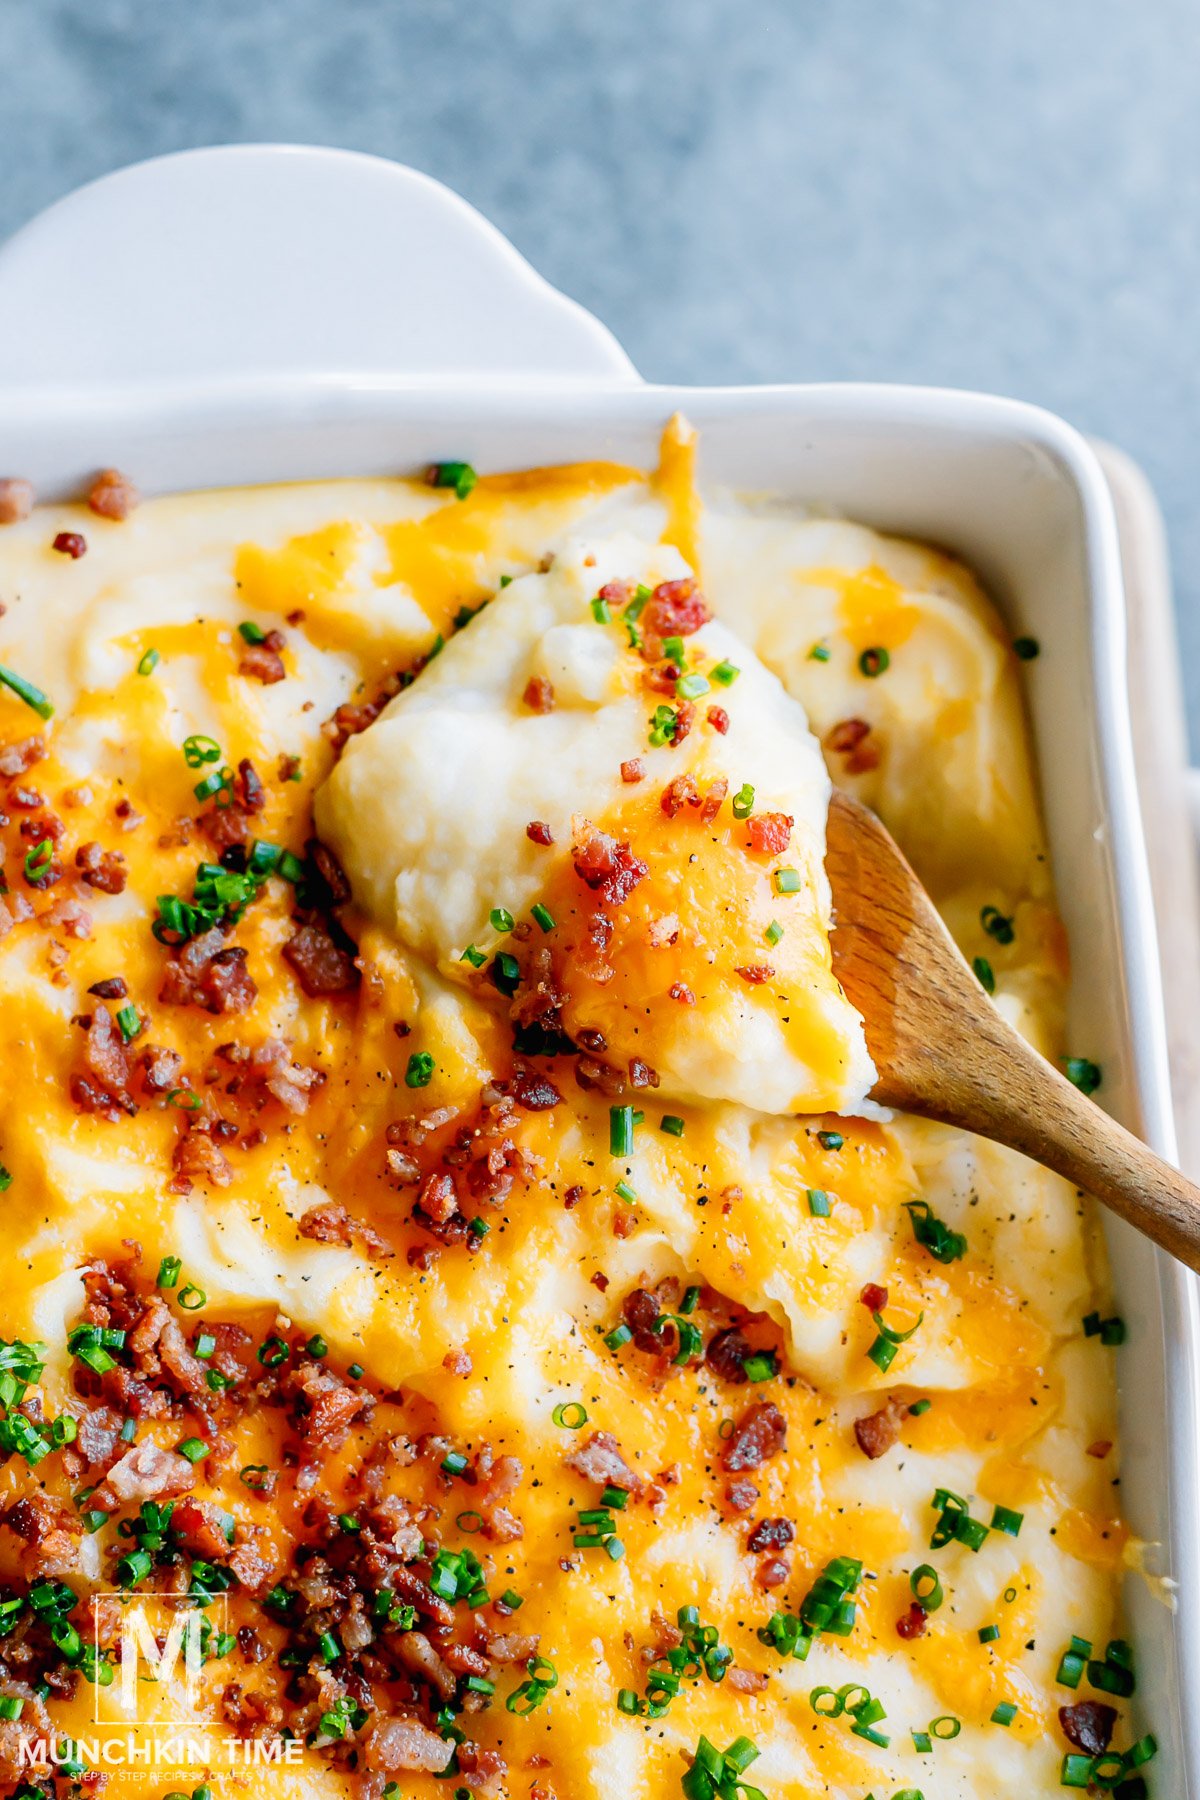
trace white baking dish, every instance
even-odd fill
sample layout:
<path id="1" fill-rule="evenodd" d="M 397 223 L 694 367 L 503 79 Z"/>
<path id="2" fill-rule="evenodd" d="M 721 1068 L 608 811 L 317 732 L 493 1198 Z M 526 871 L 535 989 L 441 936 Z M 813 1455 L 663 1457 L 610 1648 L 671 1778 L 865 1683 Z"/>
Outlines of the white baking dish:
<path id="1" fill-rule="evenodd" d="M 257 147 L 191 153 L 130 169 L 78 192 L 31 224 L 0 255 L 0 473 L 30 477 L 43 495 L 73 493 L 98 465 L 117 464 L 150 490 L 408 470 L 453 455 L 489 470 L 596 455 L 650 463 L 663 421 L 681 407 L 701 430 L 703 481 L 778 492 L 955 549 L 981 574 L 1014 630 L 1038 637 L 1044 653 L 1029 669 L 1029 690 L 1058 888 L 1075 955 L 1072 1044 L 1105 1066 L 1104 1104 L 1167 1157 L 1174 1151 L 1156 939 L 1135 791 L 1124 680 L 1124 597 L 1109 493 L 1090 449 L 1053 416 L 988 396 L 864 385 L 685 390 L 644 385 L 601 325 L 543 283 L 496 232 L 452 194 L 408 169 L 338 152 Z M 1161 1743 L 1152 1783 L 1159 1796 L 1200 1800 L 1200 1736 L 1185 1734 L 1186 1694 L 1200 1695 L 1200 1321 L 1194 1280 L 1122 1225 L 1108 1231 L 1120 1309 L 1130 1327 L 1121 1362 L 1125 1513 L 1178 1596 L 1172 1612 L 1157 1585 L 1131 1577 L 1127 1602 L 1141 1650 L 1141 1717 Z"/>

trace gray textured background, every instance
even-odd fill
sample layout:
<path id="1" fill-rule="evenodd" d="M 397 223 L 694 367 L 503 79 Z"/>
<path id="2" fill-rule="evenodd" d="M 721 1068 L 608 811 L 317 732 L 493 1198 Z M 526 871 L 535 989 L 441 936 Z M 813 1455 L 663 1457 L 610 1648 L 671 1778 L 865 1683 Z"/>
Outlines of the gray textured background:
<path id="1" fill-rule="evenodd" d="M 491 216 L 547 276 L 604 317 L 648 377 L 686 380 L 873 378 L 982 387 L 1038 401 L 1129 449 L 1154 479 L 1171 531 L 1193 734 L 1200 748 L 1200 527 L 1191 505 L 1200 467 L 1200 7 L 1191 0 L 602 0 L 13 0 L 0 1 L 0 235 L 81 180 L 152 153 L 222 140 L 283 139 L 341 144 L 404 159 L 448 181 Z"/>

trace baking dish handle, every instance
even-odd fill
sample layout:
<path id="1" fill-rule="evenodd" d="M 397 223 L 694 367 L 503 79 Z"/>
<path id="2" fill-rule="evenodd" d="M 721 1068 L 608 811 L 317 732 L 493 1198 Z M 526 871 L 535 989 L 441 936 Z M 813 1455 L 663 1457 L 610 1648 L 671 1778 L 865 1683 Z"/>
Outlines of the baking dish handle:
<path id="1" fill-rule="evenodd" d="M 495 227 L 446 187 L 411 168 L 358 153 L 302 146 L 252 145 L 189 151 L 133 165 L 78 190 L 34 219 L 0 250 L 0 360 L 0 390 L 95 388 L 284 375 L 386 376 L 419 385 L 517 382 L 635 383 L 638 375 L 612 335 L 594 317 L 543 280 Z"/>

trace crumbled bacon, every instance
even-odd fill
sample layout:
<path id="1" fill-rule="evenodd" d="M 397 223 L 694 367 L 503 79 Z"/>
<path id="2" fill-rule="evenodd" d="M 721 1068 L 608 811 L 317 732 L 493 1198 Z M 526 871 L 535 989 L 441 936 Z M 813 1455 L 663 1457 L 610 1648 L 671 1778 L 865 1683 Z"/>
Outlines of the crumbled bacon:
<path id="1" fill-rule="evenodd" d="M 525 706 L 535 713 L 544 714 L 551 712 L 555 706 L 555 691 L 552 683 L 548 678 L 537 676 L 530 678 L 524 691 L 523 700 Z"/>
<path id="2" fill-rule="evenodd" d="M 772 1549 L 781 1549 L 792 1543 L 795 1536 L 795 1530 L 791 1521 L 782 1517 L 770 1517 L 758 1521 L 750 1533 L 747 1546 L 750 1551 L 756 1553 Z"/>
<path id="3" fill-rule="evenodd" d="M 352 1216 L 341 1202 L 330 1200 L 313 1206 L 302 1215 L 298 1227 L 301 1236 L 314 1241 L 348 1246 L 357 1238 L 366 1250 L 377 1255 L 389 1256 L 394 1253 L 387 1241 L 368 1224 Z"/>
<path id="4" fill-rule="evenodd" d="M 35 501 L 35 492 L 31 482 L 18 478 L 0 478 L 0 525 L 9 525 L 27 518 L 32 511 Z"/>
<path id="5" fill-rule="evenodd" d="M 776 973 L 772 965 L 756 964 L 739 966 L 735 967 L 735 973 L 749 985 L 760 985 L 772 979 Z"/>
<path id="6" fill-rule="evenodd" d="M 310 837 L 305 844 L 306 857 L 323 890 L 323 897 L 319 903 L 323 910 L 333 909 L 348 903 L 352 897 L 351 884 L 335 853 L 317 837 Z"/>
<path id="7" fill-rule="evenodd" d="M 582 820 L 573 846 L 573 863 L 577 874 L 591 890 L 598 892 L 604 904 L 614 907 L 623 904 L 635 887 L 649 872 L 647 865 L 633 854 L 628 842 L 620 842 Z"/>
<path id="8" fill-rule="evenodd" d="M 669 1341 L 655 1329 L 662 1315 L 659 1301 L 653 1293 L 643 1288 L 636 1288 L 627 1295 L 622 1305 L 622 1318 L 632 1334 L 632 1341 L 638 1349 L 658 1359 L 665 1359 L 670 1347 Z"/>
<path id="9" fill-rule="evenodd" d="M 769 1557 L 763 1559 L 759 1566 L 756 1577 L 758 1585 L 767 1591 L 784 1585 L 790 1576 L 790 1562 L 784 1557 Z"/>
<path id="10" fill-rule="evenodd" d="M 794 824 L 794 817 L 778 811 L 752 815 L 746 822 L 748 848 L 754 852 L 769 855 L 780 855 L 788 849 Z"/>
<path id="11" fill-rule="evenodd" d="M 896 1633 L 903 1640 L 910 1641 L 924 1634 L 928 1621 L 928 1615 L 925 1609 L 915 1600 L 896 1623 Z"/>
<path id="12" fill-rule="evenodd" d="M 874 1460 L 884 1455 L 899 1440 L 904 1409 L 895 1399 L 890 1399 L 880 1409 L 855 1421 L 854 1432 L 859 1449 L 870 1459 Z"/>
<path id="13" fill-rule="evenodd" d="M 64 531 L 58 533 L 52 541 L 52 550 L 68 556 L 73 560 L 81 558 L 87 551 L 86 540 L 81 533 Z"/>
<path id="14" fill-rule="evenodd" d="M 686 637 L 698 631 L 712 616 L 705 599 L 693 576 L 664 582 L 656 586 L 640 617 L 645 647 L 653 647 L 654 655 L 647 660 L 657 660 L 661 640 L 673 636 Z"/>
<path id="15" fill-rule="evenodd" d="M 690 774 L 682 774 L 672 779 L 663 790 L 660 799 L 661 810 L 670 818 L 674 818 L 685 805 L 698 808 L 701 802 L 699 787 L 694 777 Z"/>
<path id="16" fill-rule="evenodd" d="M 229 1516 L 215 1504 L 187 1496 L 176 1503 L 171 1516 L 171 1533 L 189 1554 L 210 1561 L 226 1561 L 229 1557 L 234 1546 L 227 1535 L 225 1523 Z"/>
<path id="17" fill-rule="evenodd" d="M 238 674 L 259 680 L 264 685 L 272 685 L 286 678 L 286 668 L 280 653 L 285 646 L 286 640 L 282 632 L 274 629 L 266 634 L 261 643 L 244 644 L 238 667 Z"/>
<path id="18" fill-rule="evenodd" d="M 716 1333 L 707 1346 L 704 1362 L 718 1377 L 727 1382 L 738 1385 L 746 1383 L 748 1379 L 744 1365 L 746 1360 L 752 1353 L 752 1346 L 738 1327 L 733 1326 Z"/>
<path id="19" fill-rule="evenodd" d="M 11 778 L 23 775 L 44 758 L 46 751 L 45 739 L 38 733 L 27 738 L 0 748 L 0 776 Z"/>
<path id="20" fill-rule="evenodd" d="M 726 1679 L 728 1686 L 741 1693 L 754 1694 L 764 1691 L 768 1684 L 769 1677 L 763 1672 L 732 1666 L 728 1671 Z"/>
<path id="21" fill-rule="evenodd" d="M 605 1431 L 595 1431 L 564 1457 L 565 1465 L 598 1485 L 611 1485 L 635 1494 L 641 1491 L 641 1480 L 625 1461 L 618 1442 L 613 1435 Z"/>
<path id="22" fill-rule="evenodd" d="M 635 785 L 645 778 L 645 768 L 641 758 L 632 758 L 622 762 L 620 766 L 621 779 L 624 784 Z"/>
<path id="23" fill-rule="evenodd" d="M 39 923 L 47 928 L 61 930 L 68 936 L 76 940 L 86 940 L 91 935 L 92 917 L 79 902 L 62 896 L 53 902 L 49 908 L 39 915 Z"/>
<path id="24" fill-rule="evenodd" d="M 728 733 L 730 722 L 729 715 L 726 709 L 715 705 L 708 708 L 706 714 L 707 723 L 720 735 L 724 735 Z"/>
<path id="25" fill-rule="evenodd" d="M 752 1405 L 737 1423 L 723 1450 L 722 1462 L 725 1469 L 732 1473 L 756 1469 L 786 1447 L 787 1428 L 784 1416 L 771 1401 Z"/>
<path id="26" fill-rule="evenodd" d="M 281 1392 L 290 1403 L 290 1416 L 300 1441 L 305 1462 L 313 1466 L 341 1447 L 354 1421 L 370 1409 L 372 1402 L 369 1394 L 346 1383 L 330 1370 L 312 1363 L 289 1367 L 280 1384 Z"/>
<path id="27" fill-rule="evenodd" d="M 172 1158 L 172 1165 L 175 1172 L 171 1185 L 174 1191 L 188 1193 L 196 1181 L 207 1182 L 222 1187 L 228 1187 L 233 1181 L 233 1169 L 219 1146 L 203 1128 L 195 1126 L 185 1130 L 176 1143 Z"/>
<path id="28" fill-rule="evenodd" d="M 42 1577 L 48 1576 L 58 1578 L 76 1571 L 82 1524 L 77 1513 L 64 1502 L 42 1492 L 37 1492 L 9 1504 L 0 1516 L 5 1525 L 26 1544 L 27 1550 L 21 1559 L 27 1574 Z"/>
<path id="29" fill-rule="evenodd" d="M 725 1492 L 726 1501 L 734 1512 L 741 1513 L 751 1510 L 760 1497 L 759 1489 L 749 1480 L 741 1479 L 729 1483 Z"/>
<path id="30" fill-rule="evenodd" d="M 541 846 L 547 846 L 553 843 L 553 834 L 551 828 L 546 822 L 534 820 L 528 823 L 526 827 L 526 835 L 529 840 Z"/>
<path id="31" fill-rule="evenodd" d="M 223 931 L 215 928 L 180 947 L 174 959 L 166 965 L 159 997 L 165 1003 L 180 1005 L 194 1004 L 215 1015 L 241 1013 L 255 1002 L 258 990 L 246 967 L 247 953 L 243 946 L 225 946 Z"/>
<path id="32" fill-rule="evenodd" d="M 139 503 L 140 497 L 138 491 L 129 478 L 114 469 L 105 469 L 97 477 L 88 493 L 88 505 L 95 514 L 116 521 L 124 521 Z"/>
<path id="33" fill-rule="evenodd" d="M 148 1094 L 159 1095 L 178 1089 L 181 1085 L 180 1077 L 183 1064 L 183 1060 L 179 1053 L 166 1047 L 147 1044 L 143 1049 L 139 1061 L 143 1085 Z"/>
<path id="34" fill-rule="evenodd" d="M 321 1070 L 297 1063 L 292 1057 L 289 1046 L 283 1039 L 270 1037 L 243 1057 L 233 1055 L 235 1046 L 221 1046 L 217 1052 L 227 1060 L 236 1061 L 243 1070 L 245 1079 L 260 1086 L 265 1095 L 270 1095 L 295 1116 L 306 1113 L 313 1094 L 326 1080 Z"/>
<path id="35" fill-rule="evenodd" d="M 121 893 L 126 886 L 127 874 L 123 855 L 115 851 L 105 851 L 97 842 L 90 842 L 79 847 L 76 852 L 75 863 L 84 882 L 95 890 L 111 895 Z"/>
<path id="36" fill-rule="evenodd" d="M 283 955 L 295 971 L 306 994 L 314 998 L 351 991 L 359 986 L 361 978 L 352 950 L 342 947 L 322 925 L 309 923 L 301 926 L 283 946 Z"/>
<path id="37" fill-rule="evenodd" d="M 517 1067 L 511 1085 L 512 1096 L 521 1107 L 531 1111 L 550 1110 L 561 1102 L 562 1095 L 550 1080 L 522 1062 Z"/>
<path id="38" fill-rule="evenodd" d="M 860 1303 L 872 1313 L 881 1312 L 886 1308 L 888 1301 L 888 1288 L 875 1283 L 867 1283 L 860 1292 Z"/>
<path id="39" fill-rule="evenodd" d="M 867 741 L 872 729 L 869 723 L 856 717 L 837 722 L 826 735 L 824 742 L 828 750 L 845 758 L 845 771 L 851 774 L 864 773 L 878 766 L 881 754 L 875 744 Z"/>
<path id="40" fill-rule="evenodd" d="M 89 1504 L 106 1511 L 114 1511 L 120 1506 L 139 1503 L 144 1500 L 175 1497 L 190 1490 L 195 1480 L 195 1470 L 188 1460 L 172 1451 L 163 1451 L 152 1439 L 147 1438 L 127 1451 L 109 1470 L 103 1482 L 96 1488 Z"/>
<path id="41" fill-rule="evenodd" d="M 444 1773 L 455 1751 L 454 1742 L 443 1738 L 415 1719 L 400 1717 L 379 1717 L 374 1720 L 358 1742 L 367 1767 L 389 1775 L 410 1772 Z M 408 1633 L 402 1643 L 421 1634 Z"/>
<path id="42" fill-rule="evenodd" d="M 685 984 L 677 982 L 672 984 L 668 990 L 668 997 L 680 1004 L 691 1006 L 695 1004 L 695 996 L 691 989 Z"/>
<path id="43" fill-rule="evenodd" d="M 87 1026 L 83 1052 L 83 1062 L 87 1080 L 102 1091 L 110 1106 L 128 1114 L 137 1110 L 129 1091 L 130 1069 L 123 1037 L 107 1007 L 101 1003 L 95 1009 Z M 102 1107 L 88 1108 L 84 1109 L 103 1111 Z M 115 1111 L 106 1116 L 116 1117 Z"/>
<path id="44" fill-rule="evenodd" d="M 1108 1749 L 1117 1717 L 1116 1709 L 1102 1702 L 1086 1700 L 1058 1708 L 1060 1725 L 1067 1740 L 1079 1750 L 1090 1756 L 1102 1755 Z"/>
<path id="45" fill-rule="evenodd" d="M 100 980 L 92 984 L 87 991 L 92 996 L 104 1000 L 125 998 L 128 994 L 128 985 L 123 977 L 117 976 Z"/>

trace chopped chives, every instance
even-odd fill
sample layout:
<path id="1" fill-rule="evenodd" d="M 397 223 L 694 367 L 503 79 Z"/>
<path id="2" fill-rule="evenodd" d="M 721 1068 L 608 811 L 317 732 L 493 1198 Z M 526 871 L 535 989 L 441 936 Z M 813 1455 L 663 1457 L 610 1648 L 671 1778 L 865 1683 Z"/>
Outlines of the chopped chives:
<path id="1" fill-rule="evenodd" d="M 181 1259 L 175 1256 L 167 1256 L 161 1260 L 156 1282 L 157 1287 L 171 1289 L 177 1285 L 182 1268 Z"/>
<path id="2" fill-rule="evenodd" d="M 597 595 L 590 603 L 590 609 L 594 621 L 600 624 L 608 624 L 612 618 L 611 610 L 606 600 Z"/>
<path id="3" fill-rule="evenodd" d="M 627 1203 L 634 1203 L 637 1198 L 637 1192 L 628 1181 L 622 1180 L 615 1184 L 615 1192 L 620 1199 Z"/>
<path id="4" fill-rule="evenodd" d="M 676 685 L 676 692 L 679 697 L 685 700 L 693 700 L 710 691 L 710 683 L 704 676 L 698 673 L 692 673 L 680 678 Z"/>
<path id="5" fill-rule="evenodd" d="M 12 1186 L 13 1178 L 12 1174 L 4 1165 L 0 1164 L 0 1193 L 6 1192 Z"/>
<path id="6" fill-rule="evenodd" d="M 836 1131 L 822 1130 L 817 1132 L 817 1138 L 821 1147 L 829 1151 L 840 1151 L 844 1145 L 844 1138 L 842 1134 Z"/>
<path id="7" fill-rule="evenodd" d="M 500 1597 L 504 1605 L 512 1612 L 518 1611 L 524 1603 L 523 1596 L 511 1588 L 506 1590 Z"/>
<path id="8" fill-rule="evenodd" d="M 868 678 L 876 678 L 887 670 L 890 665 L 890 655 L 888 650 L 880 645 L 863 650 L 858 659 L 858 666 L 861 673 Z"/>
<path id="9" fill-rule="evenodd" d="M 716 665 L 709 671 L 713 680 L 726 687 L 731 686 L 740 673 L 740 669 L 726 659 Z"/>
<path id="10" fill-rule="evenodd" d="M 552 1419 L 555 1425 L 561 1428 L 574 1431 L 580 1429 L 588 1420 L 588 1411 L 580 1402 L 570 1401 L 556 1405 L 552 1413 Z"/>
<path id="11" fill-rule="evenodd" d="M 205 1458 L 209 1453 L 209 1448 L 202 1439 L 195 1437 L 189 1437 L 178 1443 L 175 1447 L 178 1453 L 194 1464 Z"/>
<path id="12" fill-rule="evenodd" d="M 630 1104 L 610 1106 L 610 1154 L 617 1157 L 631 1156 L 633 1149 L 634 1117 L 634 1109 Z"/>
<path id="13" fill-rule="evenodd" d="M 910 1573 L 910 1587 L 916 1601 L 928 1613 L 936 1610 L 943 1604 L 944 1594 L 937 1571 L 930 1564 L 921 1564 Z"/>
<path id="14" fill-rule="evenodd" d="M 45 721 L 53 715 L 54 707 L 47 695 L 37 686 L 6 666 L 0 664 L 0 684 L 6 686 L 29 707 L 39 714 Z"/>
<path id="15" fill-rule="evenodd" d="M 991 1715 L 991 1722 L 1003 1726 L 1010 1726 L 1013 1720 L 1017 1715 L 1019 1709 L 1015 1703 L 1005 1701 L 997 1704 Z"/>
<path id="16" fill-rule="evenodd" d="M 755 802 L 755 788 L 749 783 L 743 783 L 742 787 L 734 795 L 731 802 L 733 814 L 736 819 L 742 820 L 750 816 L 753 811 Z"/>
<path id="17" fill-rule="evenodd" d="M 776 892 L 781 895 L 801 892 L 802 883 L 800 874 L 796 869 L 789 867 L 784 867 L 774 871 L 773 881 Z"/>
<path id="18" fill-rule="evenodd" d="M 453 488 L 458 500 L 465 501 L 476 485 L 478 478 L 476 471 L 467 461 L 452 460 L 432 464 L 425 475 L 430 486 L 444 488 Z"/>
<path id="19" fill-rule="evenodd" d="M 812 646 L 808 653 L 808 659 L 823 663 L 829 661 L 831 657 L 831 651 L 828 645 L 822 642 L 818 642 Z"/>
<path id="20" fill-rule="evenodd" d="M 1101 1085 L 1102 1075 L 1101 1067 L 1089 1059 L 1073 1057 L 1065 1059 L 1064 1067 L 1067 1078 L 1084 1094 L 1090 1096 Z"/>
<path id="21" fill-rule="evenodd" d="M 160 653 L 157 648 L 151 647 L 146 650 L 136 665 L 136 673 L 140 676 L 150 676 L 161 660 Z"/>
<path id="22" fill-rule="evenodd" d="M 405 1074 L 405 1084 L 410 1088 L 422 1088 L 428 1086 L 432 1078 L 435 1066 L 434 1059 L 429 1052 L 414 1052 L 409 1057 Z"/>
<path id="23" fill-rule="evenodd" d="M 555 919 L 547 908 L 540 902 L 533 905 L 531 909 L 531 916 L 544 933 L 548 933 L 555 928 Z"/>
<path id="24" fill-rule="evenodd" d="M 692 1285 L 686 1289 L 680 1304 L 680 1313 L 685 1316 L 691 1315 L 695 1310 L 699 1302 L 701 1291 L 699 1286 Z"/>
<path id="25" fill-rule="evenodd" d="M 784 934 L 784 927 L 778 922 L 773 920 L 766 929 L 764 935 L 768 943 L 772 946 L 776 946 Z"/>
<path id="26" fill-rule="evenodd" d="M 743 1359 L 742 1366 L 748 1381 L 758 1383 L 773 1379 L 778 1372 L 776 1360 L 772 1353 L 756 1353 Z"/>
<path id="27" fill-rule="evenodd" d="M 520 979 L 520 966 L 516 958 L 507 952 L 501 952 L 494 957 L 491 964 L 490 973 L 494 985 L 500 993 L 510 996 L 514 994 Z"/>
<path id="28" fill-rule="evenodd" d="M 180 1307 L 187 1311 L 200 1311 L 207 1303 L 207 1296 L 206 1292 L 190 1282 L 178 1293 L 177 1302 Z"/>
<path id="29" fill-rule="evenodd" d="M 1098 1336 L 1103 1345 L 1116 1348 L 1125 1342 L 1126 1328 L 1123 1320 L 1118 1315 L 1106 1320 L 1101 1319 L 1099 1313 L 1094 1311 L 1082 1320 L 1085 1336 Z"/>
<path id="30" fill-rule="evenodd" d="M 259 645 L 265 642 L 267 634 L 255 622 L 247 620 L 239 623 L 238 630 L 244 641 L 251 645 Z"/>
<path id="31" fill-rule="evenodd" d="M 815 1189 L 807 1189 L 807 1197 L 810 1216 L 826 1218 L 831 1217 L 831 1203 L 829 1194 L 825 1190 Z"/>
<path id="32" fill-rule="evenodd" d="M 610 1350 L 615 1352 L 632 1339 L 632 1332 L 629 1326 L 623 1322 L 605 1336 L 605 1343 Z"/>
<path id="33" fill-rule="evenodd" d="M 142 1022 L 136 1006 L 127 1005 L 120 1008 L 116 1014 L 116 1023 L 120 1029 L 123 1040 L 127 1044 L 135 1037 L 141 1028 Z"/>
<path id="34" fill-rule="evenodd" d="M 360 1380 L 365 1372 L 364 1367 L 361 1363 L 355 1362 L 348 1366 L 347 1371 L 347 1375 L 351 1380 Z"/>
<path id="35" fill-rule="evenodd" d="M 443 1459 L 440 1465 L 442 1471 L 451 1476 L 458 1476 L 465 1472 L 468 1466 L 468 1458 L 460 1452 L 449 1452 Z"/>
<path id="36" fill-rule="evenodd" d="M 498 933 L 506 934 L 512 932 L 515 922 L 513 916 L 508 910 L 501 907 L 491 909 L 489 920 L 492 929 Z"/>
<path id="37" fill-rule="evenodd" d="M 993 1623 L 979 1629 L 977 1634 L 981 1645 L 996 1641 L 1000 1635 L 999 1627 Z"/>
<path id="38" fill-rule="evenodd" d="M 1019 1535 L 1024 1515 L 1006 1507 L 997 1505 L 994 1509 L 990 1529 L 1014 1537 Z"/>
<path id="39" fill-rule="evenodd" d="M 627 1490 L 609 1485 L 603 1491 L 601 1497 L 601 1505 L 607 1509 L 622 1510 L 626 1508 L 629 1496 Z"/>
<path id="40" fill-rule="evenodd" d="M 685 1121 L 681 1116 L 665 1114 L 660 1122 L 660 1131 L 680 1139 L 684 1134 L 685 1128 Z"/>
<path id="41" fill-rule="evenodd" d="M 972 960 L 972 969 L 984 990 L 990 995 L 994 995 L 996 988 L 995 975 L 991 964 L 985 957 L 977 956 Z"/>
<path id="42" fill-rule="evenodd" d="M 481 968 L 487 959 L 485 953 L 481 951 L 473 944 L 469 944 L 461 954 L 459 961 L 466 962 L 476 969 Z"/>
<path id="43" fill-rule="evenodd" d="M 928 1397 L 923 1397 L 910 1405 L 907 1409 L 909 1416 L 920 1417 L 930 1410 L 932 1403 Z"/>
<path id="44" fill-rule="evenodd" d="M 981 910 L 980 918 L 983 929 L 999 943 L 1003 945 L 1012 944 L 1015 935 L 1013 919 L 1000 913 L 996 906 L 988 905 Z"/>

